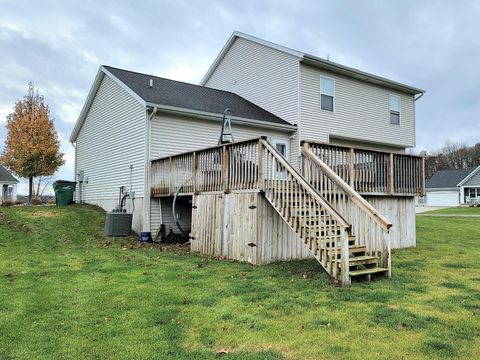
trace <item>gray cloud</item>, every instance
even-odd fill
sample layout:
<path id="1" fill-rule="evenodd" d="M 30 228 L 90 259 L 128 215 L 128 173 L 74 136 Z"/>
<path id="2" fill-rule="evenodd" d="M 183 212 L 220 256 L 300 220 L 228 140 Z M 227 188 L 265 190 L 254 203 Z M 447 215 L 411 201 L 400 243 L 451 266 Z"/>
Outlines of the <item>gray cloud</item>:
<path id="1" fill-rule="evenodd" d="M 233 30 L 239 30 L 296 49 L 324 57 L 328 54 L 332 60 L 427 90 L 427 94 L 417 103 L 417 149 L 438 149 L 446 140 L 461 141 L 472 144 L 480 141 L 478 88 L 480 84 L 480 74 L 477 70 L 480 59 L 480 33 L 478 25 L 480 3 L 459 0 L 454 4 L 448 1 L 284 1 L 140 1 L 45 1 L 40 5 L 33 1 L 12 2 L 0 0 L 0 52 L 2 60 L 0 67 L 0 144 L 5 140 L 5 117 L 11 110 L 16 100 L 22 97 L 29 81 L 33 81 L 49 105 L 62 141 L 62 148 L 72 159 L 73 149 L 67 141 L 100 64 L 106 64 L 191 82 L 199 82 Z M 73 169 L 71 162 L 59 172 L 58 177 L 72 178 Z"/>

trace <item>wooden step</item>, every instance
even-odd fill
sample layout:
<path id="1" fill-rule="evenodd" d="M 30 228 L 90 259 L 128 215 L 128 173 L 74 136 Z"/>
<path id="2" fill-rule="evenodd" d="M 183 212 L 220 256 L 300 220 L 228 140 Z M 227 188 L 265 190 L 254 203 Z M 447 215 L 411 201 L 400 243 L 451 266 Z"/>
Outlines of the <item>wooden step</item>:
<path id="1" fill-rule="evenodd" d="M 363 256 L 359 254 L 365 254 L 366 252 L 366 248 L 365 246 L 355 245 L 350 245 L 349 248 L 349 253 L 350 255 Z M 326 248 L 327 252 L 327 256 L 334 256 L 334 252 L 335 248 L 333 247 L 330 247 Z M 341 256 L 341 247 L 337 247 L 337 254 Z M 322 250 L 324 250 L 323 247 Z"/>
<path id="2" fill-rule="evenodd" d="M 350 271 L 349 274 L 352 277 L 365 275 L 369 275 L 379 273 L 383 273 L 388 272 L 388 269 L 386 268 L 375 267 L 373 268 L 366 269 L 354 270 Z"/>
<path id="3" fill-rule="evenodd" d="M 379 259 L 375 256 L 359 256 L 355 257 L 350 257 L 349 260 L 349 266 L 351 266 L 366 265 L 377 264 L 378 260 Z M 337 259 L 336 262 L 338 262 L 339 267 L 341 267 L 341 259 Z"/>

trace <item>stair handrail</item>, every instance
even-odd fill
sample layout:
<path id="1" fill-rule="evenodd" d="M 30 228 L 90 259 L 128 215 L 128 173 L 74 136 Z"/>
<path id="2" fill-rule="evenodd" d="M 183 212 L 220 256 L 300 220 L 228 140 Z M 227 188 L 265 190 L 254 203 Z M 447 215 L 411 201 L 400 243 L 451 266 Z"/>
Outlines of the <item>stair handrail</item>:
<path id="1" fill-rule="evenodd" d="M 313 152 L 308 148 L 308 144 L 304 144 L 301 149 L 303 154 L 323 171 L 326 176 L 336 184 L 349 196 L 351 200 L 366 212 L 370 218 L 374 221 L 387 233 L 388 233 L 393 224 L 381 214 L 367 201 L 347 183 L 338 175 Z"/>
<path id="2" fill-rule="evenodd" d="M 317 201 L 318 201 L 333 218 L 337 223 L 337 224 L 345 230 L 350 230 L 351 226 L 336 209 L 331 206 L 326 199 L 324 199 L 310 183 L 284 158 L 282 154 L 267 141 L 263 139 L 260 139 L 262 144 L 272 155 L 278 162 L 282 164 L 285 168 L 308 193 Z"/>

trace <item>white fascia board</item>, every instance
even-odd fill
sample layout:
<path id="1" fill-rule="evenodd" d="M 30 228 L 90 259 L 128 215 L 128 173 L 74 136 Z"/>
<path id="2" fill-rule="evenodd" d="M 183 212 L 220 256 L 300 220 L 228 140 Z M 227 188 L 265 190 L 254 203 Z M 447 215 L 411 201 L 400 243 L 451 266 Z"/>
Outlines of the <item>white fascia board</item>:
<path id="1" fill-rule="evenodd" d="M 101 65 L 101 70 L 113 80 L 123 89 L 131 96 L 136 100 L 142 105 L 145 107 L 146 106 L 146 102 L 137 94 L 130 88 L 115 76 L 110 72 L 102 66 Z"/>
<path id="2" fill-rule="evenodd" d="M 72 132 L 69 139 L 70 142 L 73 143 L 75 142 L 79 131 L 88 112 L 93 101 L 95 95 L 105 74 L 102 70 L 101 66 L 98 71 L 94 81 L 90 89 L 85 102 Z"/>
<path id="3" fill-rule="evenodd" d="M 205 75 L 200 82 L 199 85 L 204 86 L 210 77 L 224 57 L 237 38 L 242 38 L 267 47 L 289 54 L 296 57 L 300 60 L 304 58 L 304 53 L 282 46 L 278 44 L 261 39 L 238 31 L 234 31 L 210 67 Z"/>
<path id="4" fill-rule="evenodd" d="M 475 169 L 459 183 L 457 186 L 461 186 L 465 183 L 479 171 L 480 171 L 480 166 L 479 166 Z"/>
<path id="5" fill-rule="evenodd" d="M 223 121 L 223 114 L 214 113 L 182 108 L 151 103 L 147 103 L 146 107 L 157 108 L 159 112 L 194 117 L 201 119 L 219 121 Z M 279 130 L 289 132 L 294 132 L 298 129 L 296 125 L 288 124 L 278 124 L 260 120 L 256 119 L 250 119 L 241 117 L 231 116 L 232 123 L 238 124 L 249 125 L 264 128 Z"/>
<path id="6" fill-rule="evenodd" d="M 142 105 L 146 107 L 146 102 L 131 89 L 110 72 L 101 65 L 96 76 L 83 107 L 78 119 L 75 125 L 69 140 L 73 144 L 76 140 L 79 132 L 87 115 L 93 101 L 103 78 L 106 74 L 108 76 L 117 84 Z"/>

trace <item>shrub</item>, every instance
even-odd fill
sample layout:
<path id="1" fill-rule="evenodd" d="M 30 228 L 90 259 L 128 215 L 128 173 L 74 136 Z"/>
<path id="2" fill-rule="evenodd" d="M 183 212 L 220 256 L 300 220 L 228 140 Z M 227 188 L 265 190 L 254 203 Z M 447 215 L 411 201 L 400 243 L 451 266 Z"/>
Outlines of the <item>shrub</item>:
<path id="1" fill-rule="evenodd" d="M 3 207 L 10 207 L 14 205 L 13 201 L 7 200 L 6 200 L 2 202 L 1 205 Z"/>
<path id="2" fill-rule="evenodd" d="M 55 199 L 49 199 L 47 203 L 49 205 L 55 205 L 56 204 Z"/>
<path id="3" fill-rule="evenodd" d="M 17 199 L 16 201 L 15 199 L 14 205 L 22 205 L 25 203 L 22 201 Z"/>
<path id="4" fill-rule="evenodd" d="M 42 203 L 41 199 L 38 197 L 32 197 L 32 199 L 30 201 L 30 205 L 41 205 Z"/>

